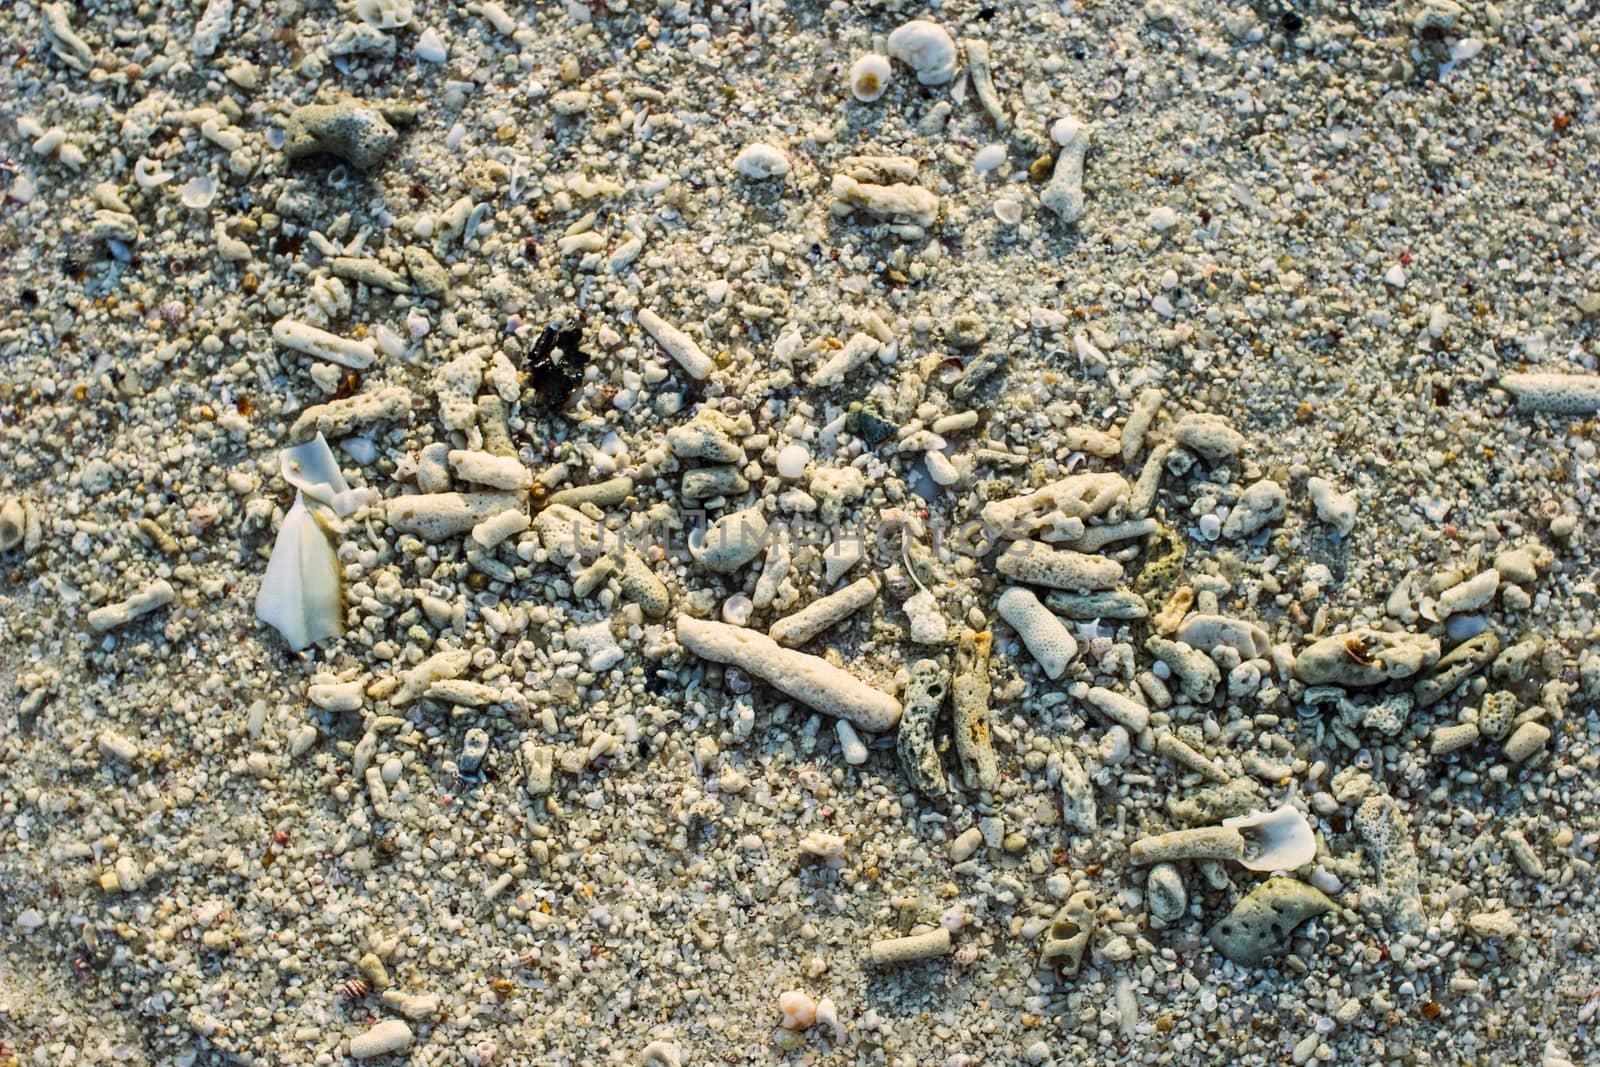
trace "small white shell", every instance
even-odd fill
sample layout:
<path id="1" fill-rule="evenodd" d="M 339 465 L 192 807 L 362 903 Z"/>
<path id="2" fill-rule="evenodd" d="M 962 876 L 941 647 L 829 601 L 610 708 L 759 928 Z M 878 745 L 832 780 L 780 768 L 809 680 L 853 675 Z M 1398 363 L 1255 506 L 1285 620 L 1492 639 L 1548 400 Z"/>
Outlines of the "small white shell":
<path id="1" fill-rule="evenodd" d="M 1012 226 L 1020 224 L 1023 212 L 1023 206 L 1020 200 L 1013 197 L 1005 196 L 997 199 L 993 206 L 994 215 L 1002 222 Z"/>
<path id="2" fill-rule="evenodd" d="M 742 594 L 735 594 L 724 601 L 721 611 L 723 621 L 736 626 L 747 626 L 753 612 L 754 604 L 750 598 Z"/>
<path id="3" fill-rule="evenodd" d="M 313 501 L 331 508 L 339 518 L 348 516 L 371 497 L 371 490 L 349 488 L 336 459 L 322 434 L 318 433 L 314 439 L 296 447 L 283 450 L 280 454 L 280 469 L 285 481 Z"/>
<path id="4" fill-rule="evenodd" d="M 912 20 L 893 31 L 888 38 L 888 55 L 915 69 L 920 85 L 944 85 L 954 79 L 957 65 L 957 53 L 954 41 L 942 27 L 925 20 Z"/>
<path id="5" fill-rule="evenodd" d="M 334 548 L 325 531 L 304 504 L 301 494 L 297 492 L 295 503 L 285 517 L 273 549 L 255 604 L 257 618 L 276 628 L 292 650 L 299 651 L 321 639 L 343 633 L 342 578 Z"/>
<path id="6" fill-rule="evenodd" d="M 998 143 L 992 143 L 982 148 L 974 155 L 972 163 L 974 170 L 981 174 L 990 172 L 998 168 L 1005 162 L 1007 154 L 1005 146 Z"/>
<path id="7" fill-rule="evenodd" d="M 430 27 L 422 31 L 413 50 L 415 55 L 421 60 L 432 63 L 444 63 L 448 57 L 448 51 L 447 47 L 436 30 Z"/>
<path id="8" fill-rule="evenodd" d="M 209 206 L 215 198 L 216 184 L 213 178 L 204 175 L 192 179 L 180 189 L 180 200 L 187 207 L 194 209 L 203 209 Z"/>
<path id="9" fill-rule="evenodd" d="M 780 149 L 768 144 L 758 142 L 746 146 L 734 160 L 733 165 L 737 171 L 748 179 L 755 180 L 782 176 L 790 170 L 790 162 L 786 154 Z"/>
<path id="10" fill-rule="evenodd" d="M 1245 839 L 1246 847 L 1244 858 L 1239 861 L 1242 866 L 1255 871 L 1294 870 L 1315 858 L 1316 846 L 1314 832 L 1306 817 L 1291 805 L 1285 804 L 1271 812 L 1260 812 L 1223 820 L 1223 825 L 1238 830 Z"/>
<path id="11" fill-rule="evenodd" d="M 413 18 L 413 5 L 410 0 L 357 0 L 356 8 L 358 16 L 369 25 L 377 29 L 386 31 L 406 26 Z"/>
<path id="12" fill-rule="evenodd" d="M 864 102 L 876 101 L 883 95 L 892 76 L 892 68 L 888 58 L 880 54 L 869 54 L 859 57 L 852 66 L 849 73 L 850 87 L 853 96 L 858 100 Z"/>

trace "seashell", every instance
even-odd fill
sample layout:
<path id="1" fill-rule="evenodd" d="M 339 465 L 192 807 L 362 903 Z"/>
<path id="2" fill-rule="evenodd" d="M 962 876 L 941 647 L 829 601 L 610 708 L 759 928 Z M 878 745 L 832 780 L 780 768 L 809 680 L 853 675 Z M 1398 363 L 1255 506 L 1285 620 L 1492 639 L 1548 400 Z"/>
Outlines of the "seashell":
<path id="1" fill-rule="evenodd" d="M 283 520 L 256 601 L 256 617 L 277 629 L 291 649 L 298 652 L 317 641 L 344 632 L 342 576 L 332 542 L 320 523 L 305 505 L 302 492 L 297 492 L 295 503 Z"/>
<path id="2" fill-rule="evenodd" d="M 1004 163 L 1007 155 L 1006 148 L 1003 144 L 994 143 L 985 146 L 974 155 L 972 165 L 975 171 L 982 174 L 995 170 Z"/>
<path id="3" fill-rule="evenodd" d="M 1248 869 L 1256 871 L 1295 870 L 1315 858 L 1316 846 L 1313 830 L 1305 816 L 1291 805 L 1285 804 L 1271 812 L 1260 812 L 1223 820 L 1222 825 L 1239 831 L 1246 841 L 1244 855 L 1238 862 Z"/>
<path id="4" fill-rule="evenodd" d="M 1022 203 L 1014 197 L 1005 196 L 997 199 L 993 206 L 993 212 L 998 220 L 1008 225 L 1014 226 L 1019 225 L 1022 219 L 1023 209 Z"/>
<path id="5" fill-rule="evenodd" d="M 876 101 L 883 95 L 892 76 L 892 68 L 888 58 L 880 54 L 866 54 L 856 60 L 849 71 L 849 80 L 851 92 L 856 100 L 864 102 Z"/>
<path id="6" fill-rule="evenodd" d="M 353 490 L 349 487 L 331 450 L 322 434 L 318 433 L 314 439 L 296 447 L 285 449 L 280 453 L 280 470 L 285 481 L 316 503 L 330 507 L 339 518 L 346 517 L 371 498 L 371 490 Z"/>
<path id="7" fill-rule="evenodd" d="M 893 31 L 888 38 L 888 55 L 914 69 L 919 83 L 925 85 L 939 85 L 948 83 L 955 77 L 957 58 L 955 42 L 943 28 L 927 20 L 912 20 Z"/>
<path id="8" fill-rule="evenodd" d="M 385 31 L 403 27 L 411 21 L 414 14 L 412 0 L 357 0 L 356 8 L 358 16 L 369 25 L 377 29 Z"/>
<path id="9" fill-rule="evenodd" d="M 203 209 L 209 206 L 215 198 L 216 190 L 216 181 L 209 176 L 199 176 L 186 183 L 180 190 L 180 200 L 187 207 L 194 209 Z"/>
<path id="10" fill-rule="evenodd" d="M 431 63 L 444 63 L 448 57 L 448 49 L 435 29 L 429 27 L 420 34 L 414 49 L 414 54 L 421 60 Z"/>

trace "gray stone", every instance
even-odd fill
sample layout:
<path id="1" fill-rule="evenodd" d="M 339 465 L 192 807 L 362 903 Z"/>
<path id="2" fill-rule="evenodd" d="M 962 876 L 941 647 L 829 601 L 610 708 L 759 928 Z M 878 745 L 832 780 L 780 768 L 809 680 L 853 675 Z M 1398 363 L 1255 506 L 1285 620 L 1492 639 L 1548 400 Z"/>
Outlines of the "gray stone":
<path id="1" fill-rule="evenodd" d="M 1382 631 L 1362 627 L 1319 640 L 1301 652 L 1294 663 L 1294 676 L 1307 685 L 1335 684 L 1349 688 L 1379 685 L 1387 681 L 1413 676 L 1439 660 L 1439 641 L 1425 634 Z"/>
<path id="2" fill-rule="evenodd" d="M 696 501 L 706 500 L 721 496 L 736 496 L 748 490 L 749 484 L 736 465 L 724 465 L 690 470 L 685 472 L 682 478 L 680 494 L 685 500 Z"/>
<path id="3" fill-rule="evenodd" d="M 93 212 L 86 236 L 91 243 L 102 248 L 110 241 L 115 241 L 123 245 L 130 246 L 138 242 L 140 234 L 136 220 L 130 215 L 124 213 L 101 209 Z"/>
<path id="4" fill-rule="evenodd" d="M 0 509 L 0 552 L 7 552 L 19 545 L 24 538 L 26 523 L 26 514 L 22 503 L 15 499 L 8 499 Z"/>
<path id="5" fill-rule="evenodd" d="M 1218 824 L 1224 819 L 1247 814 L 1260 808 L 1265 801 L 1260 789 L 1250 779 L 1238 778 L 1226 784 L 1203 788 L 1187 797 L 1169 799 L 1166 805 L 1168 813 L 1177 821 L 1190 826 Z"/>
<path id="6" fill-rule="evenodd" d="M 1058 755 L 1057 771 L 1062 799 L 1063 821 L 1067 826 L 1084 834 L 1094 834 L 1097 828 L 1097 809 L 1093 785 L 1085 769 L 1072 752 L 1064 748 Z"/>
<path id="7" fill-rule="evenodd" d="M 1173 437 L 1181 446 L 1213 464 L 1231 459 L 1245 447 L 1246 442 L 1244 437 L 1219 416 L 1205 413 L 1191 413 L 1180 418 L 1172 428 Z"/>
<path id="8" fill-rule="evenodd" d="M 1187 892 L 1181 873 L 1173 863 L 1160 863 L 1150 869 L 1145 891 L 1146 901 L 1152 918 L 1164 925 L 1169 925 L 1182 919 L 1186 912 L 1188 904 Z"/>
<path id="9" fill-rule="evenodd" d="M 285 120 L 284 156 L 290 160 L 318 154 L 330 154 L 360 169 L 367 169 L 378 163 L 392 151 L 399 135 L 376 106 L 353 99 L 333 104 L 309 104 L 295 109 Z"/>
<path id="10" fill-rule="evenodd" d="M 1518 701 L 1515 695 L 1508 691 L 1498 691 L 1485 695 L 1480 709 L 1478 723 L 1479 729 L 1484 736 L 1494 740 L 1500 740 L 1506 737 L 1518 712 Z"/>
<path id="11" fill-rule="evenodd" d="M 900 764 L 912 786 L 917 792 L 930 797 L 940 797 L 948 790 L 948 783 L 940 760 L 936 742 L 936 725 L 947 691 L 945 674 L 939 662 L 923 658 L 910 667 L 910 681 L 905 693 L 903 711 L 896 739 L 896 749 Z"/>
<path id="12" fill-rule="evenodd" d="M 1292 933 L 1301 923 L 1335 908 L 1334 903 L 1321 892 L 1292 878 L 1278 877 L 1269 879 L 1239 901 L 1228 915 L 1213 925 L 1208 934 L 1209 940 L 1222 955 L 1240 966 L 1258 966 L 1273 956 L 1283 954 L 1288 950 Z"/>
<path id="13" fill-rule="evenodd" d="M 1388 795 L 1377 795 L 1367 799 L 1358 810 L 1353 822 L 1357 832 L 1364 842 L 1376 868 L 1378 886 L 1363 893 L 1363 903 L 1374 908 L 1382 914 L 1391 930 L 1399 933 L 1419 931 L 1425 922 L 1420 893 L 1420 864 L 1412 842 L 1408 824 L 1397 803 Z"/>
<path id="14" fill-rule="evenodd" d="M 697 546 L 695 538 L 691 537 L 690 544 L 691 554 L 703 565 L 712 570 L 722 573 L 732 572 L 747 564 L 762 552 L 767 538 L 768 524 L 758 509 L 750 508 L 722 516 L 706 528 Z"/>
<path id="15" fill-rule="evenodd" d="M 1413 692 L 1420 707 L 1429 707 L 1453 691 L 1460 683 L 1479 671 L 1495 657 L 1501 646 L 1500 640 L 1493 632 L 1485 632 L 1457 646 L 1440 658 L 1429 675 L 1414 686 Z"/>
<path id="16" fill-rule="evenodd" d="M 1108 619 L 1129 620 L 1145 618 L 1148 614 L 1148 607 L 1142 597 L 1128 590 L 1114 590 L 1104 592 L 1079 594 L 1056 591 L 1048 594 L 1045 599 L 1046 606 L 1056 613 L 1075 620 L 1091 620 Z"/>
<path id="17" fill-rule="evenodd" d="M 1280 519 L 1286 511 L 1287 497 L 1281 486 L 1275 481 L 1263 479 L 1248 487 L 1230 511 L 1222 527 L 1222 535 L 1229 539 L 1239 539 L 1251 536 L 1270 523 Z"/>
<path id="18" fill-rule="evenodd" d="M 1183 644 L 1153 635 L 1145 641 L 1145 649 L 1169 667 L 1173 679 L 1178 685 L 1180 698 L 1186 703 L 1207 704 L 1212 700 L 1221 678 L 1220 668 L 1206 653 Z"/>
<path id="19" fill-rule="evenodd" d="M 419 246 L 408 246 L 404 252 L 404 261 L 408 274 L 422 296 L 445 300 L 450 296 L 450 277 L 448 271 L 425 249 Z"/>
<path id="20" fill-rule="evenodd" d="M 458 765 L 460 772 L 467 775 L 477 774 L 488 752 L 490 741 L 489 735 L 482 728 L 472 728 L 466 733 Z"/>
<path id="21" fill-rule="evenodd" d="M 978 632 L 964 628 L 957 648 L 956 665 L 952 682 L 952 719 L 957 751 L 966 785 L 969 789 L 992 791 L 999 787 L 998 757 L 993 745 L 989 709 L 990 687 L 989 659 L 993 638 L 989 631 Z"/>

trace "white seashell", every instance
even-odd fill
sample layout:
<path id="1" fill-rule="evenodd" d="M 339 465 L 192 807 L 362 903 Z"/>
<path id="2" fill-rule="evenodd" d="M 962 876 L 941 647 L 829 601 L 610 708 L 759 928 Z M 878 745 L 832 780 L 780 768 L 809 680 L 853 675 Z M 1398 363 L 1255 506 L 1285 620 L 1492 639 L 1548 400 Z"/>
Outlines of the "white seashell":
<path id="1" fill-rule="evenodd" d="M 740 626 L 747 626 L 753 613 L 754 604 L 750 598 L 741 594 L 735 594 L 724 601 L 721 612 L 723 620 L 731 625 Z"/>
<path id="2" fill-rule="evenodd" d="M 758 180 L 785 175 L 790 169 L 790 162 L 786 154 L 780 149 L 768 144 L 758 142 L 748 145 L 738 154 L 733 163 L 734 168 L 745 177 L 752 180 Z"/>
<path id="3" fill-rule="evenodd" d="M 406 26 L 413 18 L 413 5 L 410 0 L 357 0 L 356 9 L 359 17 L 369 25 L 377 29 L 386 31 Z"/>
<path id="4" fill-rule="evenodd" d="M 866 54 L 857 59 L 850 69 L 849 78 L 852 95 L 858 100 L 864 102 L 876 101 L 883 95 L 892 76 L 892 68 L 888 58 L 879 54 Z"/>
<path id="5" fill-rule="evenodd" d="M 1005 161 L 1007 153 L 1004 144 L 993 143 L 986 146 L 978 151 L 974 156 L 972 164 L 974 170 L 981 174 L 990 172 L 1001 166 Z"/>
<path id="6" fill-rule="evenodd" d="M 1256 813 L 1224 820 L 1223 825 L 1240 831 L 1246 842 L 1245 855 L 1239 862 L 1248 869 L 1258 871 L 1293 870 L 1311 861 L 1317 852 L 1313 830 L 1307 818 L 1290 804 L 1284 804 L 1274 811 Z"/>
<path id="7" fill-rule="evenodd" d="M 350 514 L 373 496 L 371 490 L 352 490 L 345 480 L 335 457 L 322 434 L 318 433 L 314 439 L 296 447 L 283 450 L 280 454 L 280 469 L 285 480 L 313 501 L 331 508 L 340 519 Z"/>
<path id="8" fill-rule="evenodd" d="M 319 522 L 305 506 L 301 494 L 297 492 L 295 503 L 283 521 L 256 600 L 256 617 L 277 629 L 291 649 L 298 652 L 321 639 L 343 633 L 342 579 L 333 544 Z"/>
<path id="9" fill-rule="evenodd" d="M 387 326 L 380 323 L 374 325 L 372 333 L 378 350 L 381 354 L 391 357 L 399 357 L 405 352 L 406 342 L 393 330 Z"/>
<path id="10" fill-rule="evenodd" d="M 1013 197 L 1005 196 L 997 199 L 993 206 L 994 215 L 1002 222 L 1012 226 L 1020 224 L 1023 212 L 1023 206 L 1020 200 Z"/>
<path id="11" fill-rule="evenodd" d="M 925 20 L 912 20 L 893 31 L 888 38 L 888 55 L 915 69 L 920 85 L 940 85 L 952 81 L 956 73 L 957 55 L 955 43 L 948 33 L 938 25 Z"/>
<path id="12" fill-rule="evenodd" d="M 432 63 L 444 63 L 448 56 L 448 49 L 435 29 L 429 27 L 420 34 L 414 49 L 414 54 L 421 60 Z"/>
<path id="13" fill-rule="evenodd" d="M 199 176 L 186 183 L 180 190 L 180 200 L 187 207 L 194 209 L 204 209 L 214 201 L 216 190 L 216 182 L 209 176 Z"/>

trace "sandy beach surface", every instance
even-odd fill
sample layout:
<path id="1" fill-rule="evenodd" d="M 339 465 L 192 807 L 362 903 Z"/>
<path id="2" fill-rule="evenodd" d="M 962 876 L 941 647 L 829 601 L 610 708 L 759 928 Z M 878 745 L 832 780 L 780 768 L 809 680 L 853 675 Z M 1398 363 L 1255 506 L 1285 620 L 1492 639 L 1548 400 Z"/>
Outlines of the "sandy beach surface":
<path id="1" fill-rule="evenodd" d="M 1600 1063 L 1600 627 L 1598 623 L 1600 6 L 1572 3 L 846 0 L 173 0 L 15 3 L 0 13 L 0 1065 L 655 1065 L 1541 1065 Z"/>

